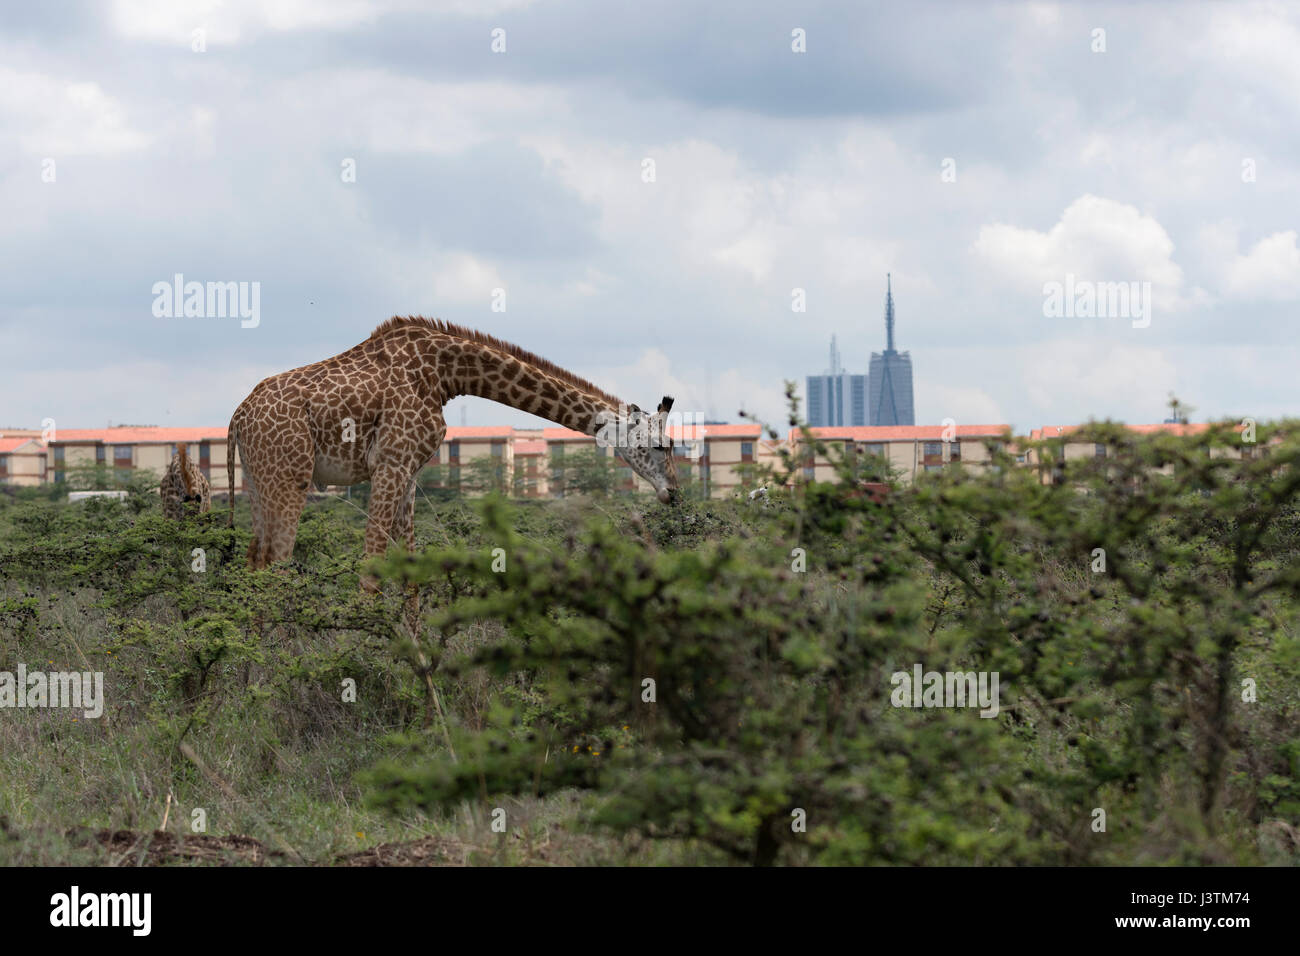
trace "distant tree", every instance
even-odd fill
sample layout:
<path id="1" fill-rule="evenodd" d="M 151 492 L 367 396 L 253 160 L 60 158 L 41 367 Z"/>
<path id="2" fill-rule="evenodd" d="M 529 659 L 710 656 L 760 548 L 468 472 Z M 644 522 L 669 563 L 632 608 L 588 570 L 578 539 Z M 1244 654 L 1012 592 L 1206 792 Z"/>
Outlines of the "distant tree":
<path id="1" fill-rule="evenodd" d="M 516 461 L 511 473 L 511 495 L 517 498 L 528 497 L 538 486 L 540 477 L 536 474 L 529 474 L 525 469 L 522 462 Z"/>
<path id="2" fill-rule="evenodd" d="M 431 500 L 442 501 L 457 497 L 459 493 L 458 489 L 452 487 L 448 467 L 440 464 L 423 468 L 416 477 L 417 493 Z"/>
<path id="3" fill-rule="evenodd" d="M 1167 403 L 1170 413 L 1168 421 L 1172 423 L 1183 424 L 1189 423 L 1191 414 L 1195 411 L 1195 408 L 1181 401 L 1175 394 L 1171 392 Z"/>
<path id="4" fill-rule="evenodd" d="M 616 467 L 608 455 L 601 455 L 597 449 L 581 449 L 559 458 L 563 466 L 557 470 L 559 485 L 565 495 L 582 494 L 606 496 L 614 492 L 618 477 Z"/>
<path id="5" fill-rule="evenodd" d="M 471 494 L 493 492 L 505 494 L 511 485 L 504 457 L 496 456 L 487 456 L 473 459 L 461 467 L 460 486 L 462 492 Z"/>

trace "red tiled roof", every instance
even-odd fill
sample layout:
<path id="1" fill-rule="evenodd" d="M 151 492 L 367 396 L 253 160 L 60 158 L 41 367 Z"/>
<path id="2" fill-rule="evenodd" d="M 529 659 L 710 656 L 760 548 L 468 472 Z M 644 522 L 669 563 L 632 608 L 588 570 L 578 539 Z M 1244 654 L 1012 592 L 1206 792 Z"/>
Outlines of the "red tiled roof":
<path id="1" fill-rule="evenodd" d="M 829 440 L 839 439 L 860 442 L 878 442 L 924 440 L 942 440 L 945 430 L 951 427 L 955 437 L 998 437 L 1010 431 L 1010 425 L 1004 424 L 947 426 L 941 425 L 904 426 L 815 427 L 810 430 L 816 437 Z M 801 433 L 797 428 L 789 432 L 789 441 L 796 442 L 802 438 Z"/>
<path id="2" fill-rule="evenodd" d="M 1209 423 L 1190 423 L 1186 424 L 1168 423 L 1150 424 L 1122 425 L 1126 430 L 1140 434 L 1150 434 L 1166 432 L 1178 435 L 1189 435 L 1202 433 L 1211 427 Z M 1045 426 L 1030 432 L 1031 439 L 1049 439 L 1069 434 L 1088 426 L 1083 425 Z"/>
<path id="3" fill-rule="evenodd" d="M 5 453 L 10 452 L 23 445 L 32 442 L 36 442 L 39 448 L 39 438 L 30 436 L 12 437 L 0 438 L 0 453 Z"/>
<path id="4" fill-rule="evenodd" d="M 454 440 L 468 440 L 490 438 L 512 438 L 515 430 L 510 426 L 481 426 L 479 427 L 448 427 L 443 441 Z"/>
<path id="5" fill-rule="evenodd" d="M 541 440 L 517 440 L 514 444 L 514 453 L 515 457 L 537 455 L 545 455 L 547 443 Z"/>
<path id="6" fill-rule="evenodd" d="M 225 440 L 227 436 L 227 425 L 213 427 L 121 427 L 101 429 L 56 429 L 53 443 L 84 442 L 102 442 L 106 444 L 134 444 L 192 442 L 216 439 Z"/>
<path id="7" fill-rule="evenodd" d="M 717 424 L 699 425 L 692 424 L 683 426 L 672 426 L 667 430 L 671 438 L 683 437 L 688 439 L 707 438 L 760 438 L 762 433 L 762 427 L 756 424 Z M 553 427 L 541 429 L 544 439 L 552 441 L 559 440 L 593 440 L 592 436 L 566 428 Z"/>
<path id="8" fill-rule="evenodd" d="M 736 438 L 759 439 L 762 434 L 762 426 L 755 424 L 706 424 L 698 426 L 690 425 L 680 428 L 669 428 L 669 434 L 675 437 L 684 432 L 686 438 L 696 438 L 700 437 L 709 438 Z"/>

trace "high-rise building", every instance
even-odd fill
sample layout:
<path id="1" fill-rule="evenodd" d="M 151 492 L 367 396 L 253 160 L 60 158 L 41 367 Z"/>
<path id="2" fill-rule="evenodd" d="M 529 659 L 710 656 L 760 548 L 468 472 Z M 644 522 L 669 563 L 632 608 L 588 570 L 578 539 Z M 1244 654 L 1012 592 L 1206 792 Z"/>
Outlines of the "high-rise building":
<path id="1" fill-rule="evenodd" d="M 882 353 L 872 353 L 869 366 L 869 401 L 868 424 L 872 426 L 911 426 L 915 424 L 911 360 L 909 352 L 898 352 L 894 346 L 894 309 L 891 277 L 887 274 L 886 324 L 887 336 L 886 350 Z"/>
<path id="2" fill-rule="evenodd" d="M 847 373 L 842 369 L 834 336 L 832 336 L 830 350 L 830 367 L 824 375 L 807 376 L 807 418 L 810 425 L 816 427 L 862 426 L 866 424 L 867 406 L 867 376 Z"/>

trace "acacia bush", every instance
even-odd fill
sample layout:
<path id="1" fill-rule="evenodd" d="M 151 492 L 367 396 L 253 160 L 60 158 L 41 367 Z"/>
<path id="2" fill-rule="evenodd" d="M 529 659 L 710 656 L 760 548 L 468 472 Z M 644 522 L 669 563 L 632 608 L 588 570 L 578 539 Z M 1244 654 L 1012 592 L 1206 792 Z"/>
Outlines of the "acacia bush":
<path id="1" fill-rule="evenodd" d="M 576 787 L 592 792 L 591 822 L 656 838 L 701 840 L 742 861 L 869 863 L 1223 861 L 1256 860 L 1278 848 L 1265 837 L 1266 823 L 1294 835 L 1297 782 L 1297 499 L 1300 447 L 1280 429 L 1260 433 L 1267 455 L 1245 460 L 1219 455 L 1242 444 L 1227 425 L 1196 437 L 1137 438 L 1116 425 L 1096 425 L 1074 440 L 1104 443 L 1112 454 L 1040 475 L 993 445 L 992 467 L 928 476 L 877 505 L 855 491 L 851 461 L 841 461 L 842 483 L 806 485 L 694 541 L 685 530 L 714 520 L 692 507 L 646 509 L 630 537 L 597 520 L 567 536 L 562 552 L 518 537 L 507 505 L 494 499 L 484 506 L 486 545 L 389 558 L 382 573 L 409 582 L 454 581 L 458 597 L 432 616 L 436 631 L 449 635 L 486 618 L 505 624 L 502 638 L 436 661 L 441 673 L 528 674 L 548 708 L 498 707 L 489 726 L 415 741 L 369 776 L 376 802 L 395 811 Z M 919 664 L 927 671 L 998 672 L 1004 709 L 994 720 L 965 709 L 891 707 L 891 675 Z"/>

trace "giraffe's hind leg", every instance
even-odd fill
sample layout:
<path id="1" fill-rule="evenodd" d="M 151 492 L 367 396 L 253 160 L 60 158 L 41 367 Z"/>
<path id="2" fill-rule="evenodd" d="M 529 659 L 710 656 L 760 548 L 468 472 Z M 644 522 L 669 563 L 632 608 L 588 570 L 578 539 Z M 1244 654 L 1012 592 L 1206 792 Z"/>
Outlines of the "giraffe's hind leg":
<path id="1" fill-rule="evenodd" d="M 241 436 L 253 523 L 254 538 L 249 550 L 249 566 L 256 569 L 290 558 L 292 553 L 298 525 L 314 466 L 313 446 L 304 421 L 301 425 L 283 425 L 275 431 L 274 447 L 251 436 Z"/>
<path id="2" fill-rule="evenodd" d="M 265 566 L 262 560 L 263 552 L 262 542 L 265 537 L 265 527 L 260 498 L 257 492 L 256 482 L 246 468 L 246 498 L 250 508 L 252 537 L 248 548 L 247 557 L 249 569 L 257 570 Z"/>
<path id="3" fill-rule="evenodd" d="M 286 462 L 271 475 L 270 482 L 274 489 L 273 494 L 263 491 L 262 498 L 264 533 L 261 543 L 262 566 L 288 560 L 292 554 L 299 522 L 310 484 L 312 463 L 309 458 L 304 466 L 300 461 L 295 469 L 292 462 Z"/>

